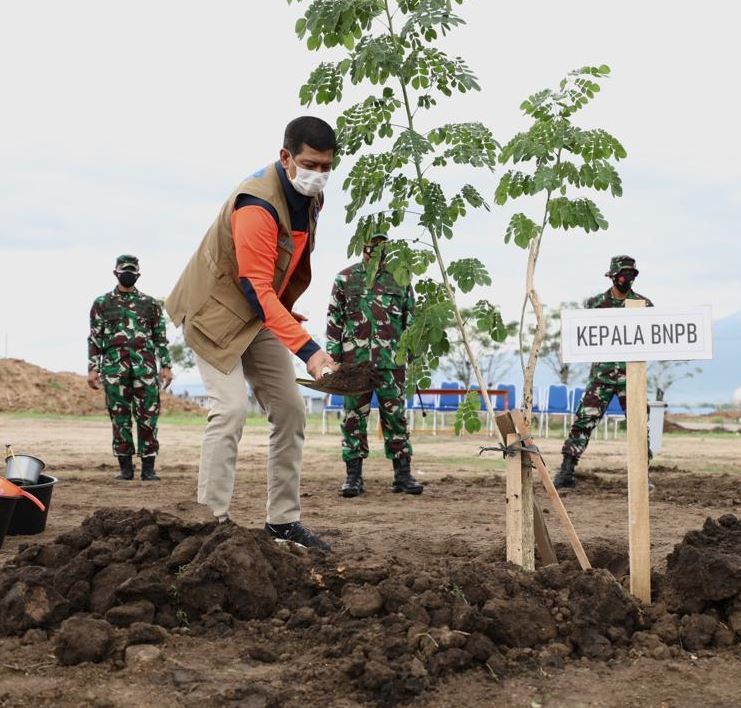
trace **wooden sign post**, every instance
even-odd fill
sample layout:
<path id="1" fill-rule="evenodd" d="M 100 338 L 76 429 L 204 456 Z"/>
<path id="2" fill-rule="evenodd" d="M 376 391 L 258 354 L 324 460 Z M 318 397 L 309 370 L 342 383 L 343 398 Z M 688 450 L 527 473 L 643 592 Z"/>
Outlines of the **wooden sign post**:
<path id="1" fill-rule="evenodd" d="M 650 527 L 648 488 L 647 408 L 647 377 L 645 360 L 626 363 L 626 386 L 628 465 L 629 558 L 630 564 L 630 590 L 632 594 L 646 604 L 650 604 L 651 596 Z M 644 300 L 626 300 L 626 306 L 630 308 L 645 307 Z"/>
<path id="2" fill-rule="evenodd" d="M 626 383 L 628 456 L 628 526 L 631 593 L 647 605 L 651 601 L 650 523 L 649 516 L 648 471 L 647 392 L 646 361 L 659 360 L 712 359 L 712 321 L 709 305 L 679 310 L 665 308 L 645 308 L 645 301 L 626 299 L 624 308 L 612 308 L 562 311 L 561 352 L 563 362 L 597 362 L 626 361 Z"/>

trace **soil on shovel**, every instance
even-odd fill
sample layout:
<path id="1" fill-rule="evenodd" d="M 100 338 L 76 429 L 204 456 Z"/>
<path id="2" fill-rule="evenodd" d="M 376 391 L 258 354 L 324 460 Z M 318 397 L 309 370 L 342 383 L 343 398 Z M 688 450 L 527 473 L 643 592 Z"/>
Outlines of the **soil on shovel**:
<path id="1" fill-rule="evenodd" d="M 488 671 L 495 680 L 538 667 L 546 671 L 574 661 L 610 662 L 639 654 L 666 661 L 693 650 L 731 648 L 741 637 L 741 522 L 730 514 L 706 523 L 702 530 L 689 533 L 669 556 L 667 577 L 658 577 L 656 603 L 642 608 L 607 568 L 622 574 L 624 557 L 603 547 L 587 549 L 598 567 L 585 572 L 569 561 L 528 573 L 500 560 L 491 550 L 473 557 L 446 556 L 418 561 L 345 559 L 270 540 L 266 533 L 230 524 L 189 522 L 162 511 L 101 509 L 49 545 L 28 545 L 0 570 L 0 634 L 22 636 L 24 641 L 52 641 L 56 661 L 62 665 L 107 661 L 120 668 L 161 654 L 158 644 L 229 637 L 247 666 L 272 666 L 299 655 L 302 663 L 291 681 L 257 682 L 230 699 L 263 706 L 312 704 L 331 694 L 334 700 L 391 705 L 410 700 L 448 676 L 478 668 Z M 185 675 L 173 678 L 174 689 L 183 699 L 204 700 Z"/>
<path id="2" fill-rule="evenodd" d="M 315 389 L 342 395 L 356 395 L 362 392 L 370 392 L 381 384 L 380 374 L 376 366 L 369 362 L 341 364 L 337 370 L 323 376 L 312 385 Z"/>

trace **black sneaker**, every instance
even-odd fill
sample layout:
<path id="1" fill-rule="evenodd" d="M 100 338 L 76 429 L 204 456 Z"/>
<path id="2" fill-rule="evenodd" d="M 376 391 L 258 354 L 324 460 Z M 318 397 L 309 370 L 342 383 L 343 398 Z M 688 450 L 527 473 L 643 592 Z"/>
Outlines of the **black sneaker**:
<path id="1" fill-rule="evenodd" d="M 267 533 L 277 541 L 282 542 L 292 542 L 303 547 L 310 548 L 315 548 L 326 551 L 331 551 L 331 546 L 309 530 L 299 521 L 286 524 L 272 524 L 266 523 L 264 528 Z"/>

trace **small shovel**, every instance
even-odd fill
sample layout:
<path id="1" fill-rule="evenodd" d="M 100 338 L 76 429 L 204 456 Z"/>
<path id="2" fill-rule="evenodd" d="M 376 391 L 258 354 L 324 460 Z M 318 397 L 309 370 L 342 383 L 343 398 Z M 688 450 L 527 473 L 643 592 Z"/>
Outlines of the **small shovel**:
<path id="1" fill-rule="evenodd" d="M 15 498 L 25 497 L 35 504 L 43 512 L 46 510 L 45 505 L 33 495 L 8 480 L 4 478 L 0 477 L 0 497 L 17 497 Z"/>
<path id="2" fill-rule="evenodd" d="M 322 376 L 319 380 L 297 378 L 296 383 L 311 389 L 327 393 L 348 396 L 355 396 L 371 392 L 378 384 L 376 371 L 367 362 L 360 364 L 341 364 L 339 370 L 352 371 L 353 379 L 353 387 L 335 385 L 333 373 L 328 366 L 322 372 Z"/>

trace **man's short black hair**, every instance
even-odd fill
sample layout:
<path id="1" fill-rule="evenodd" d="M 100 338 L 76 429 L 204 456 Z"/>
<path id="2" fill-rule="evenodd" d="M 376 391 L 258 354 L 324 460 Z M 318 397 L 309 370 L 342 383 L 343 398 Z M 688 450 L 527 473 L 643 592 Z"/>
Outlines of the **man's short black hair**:
<path id="1" fill-rule="evenodd" d="M 291 121 L 286 127 L 283 145 L 293 156 L 300 153 L 304 144 L 318 151 L 336 150 L 336 137 L 335 132 L 331 126 L 321 119 L 311 116 L 302 116 Z"/>

